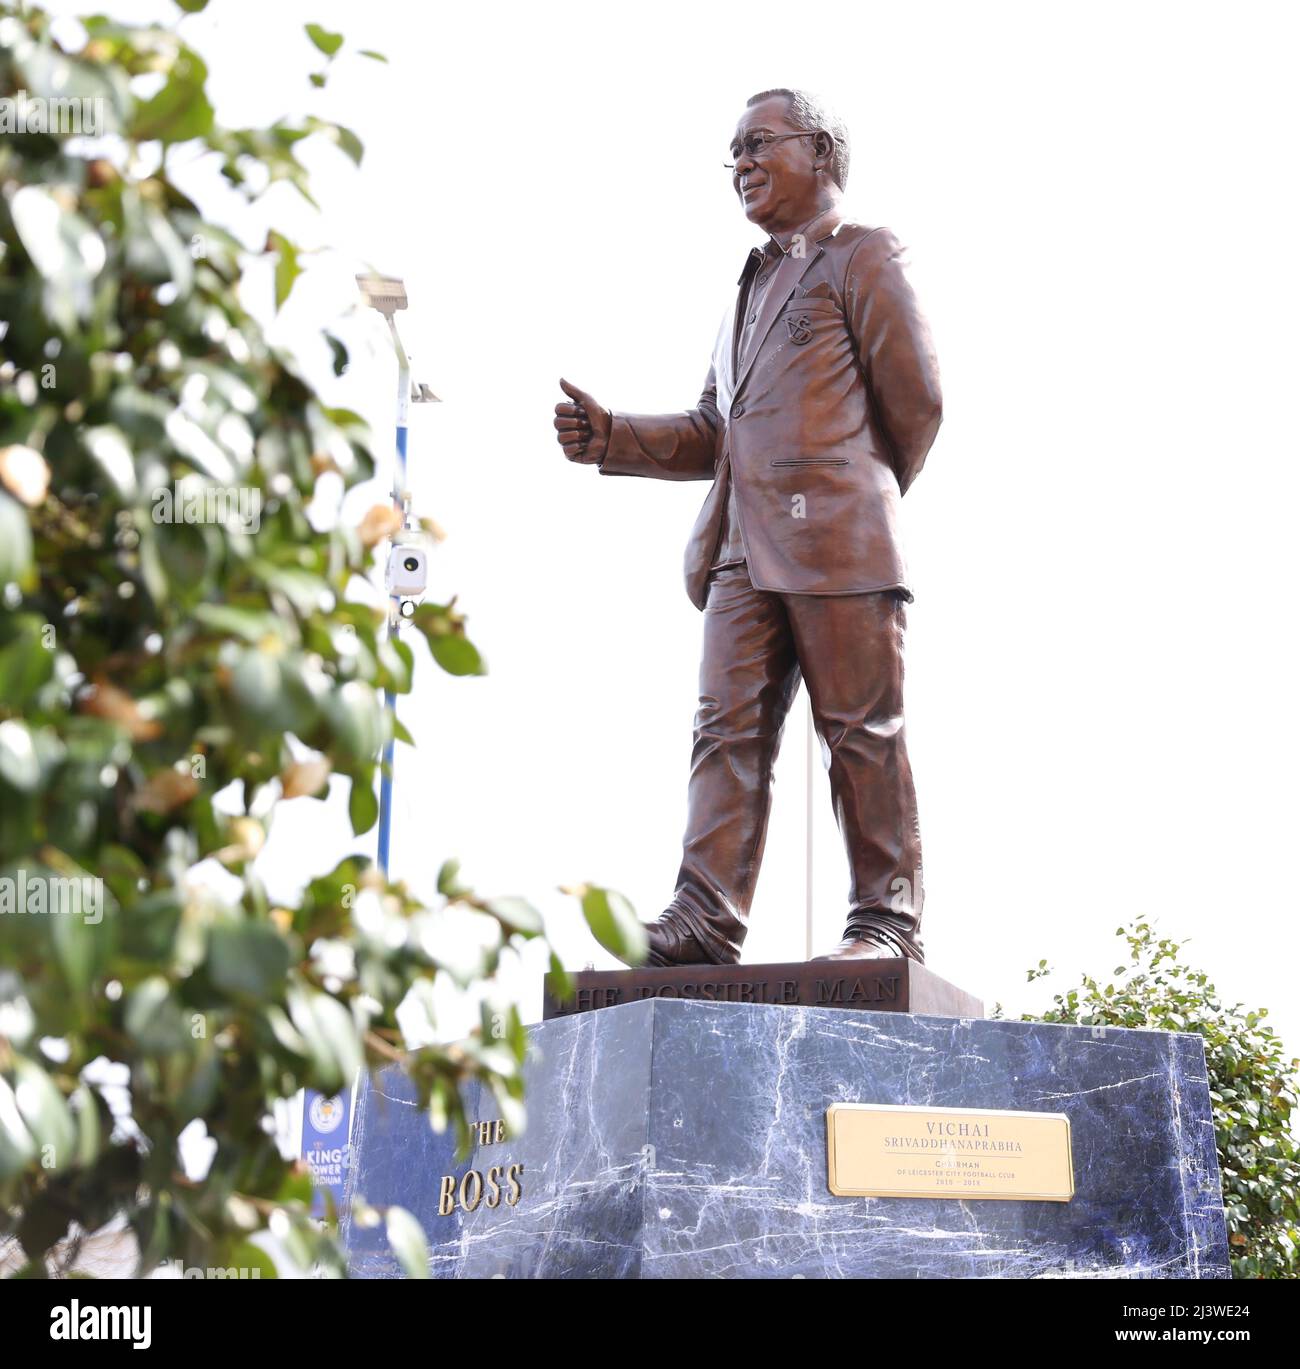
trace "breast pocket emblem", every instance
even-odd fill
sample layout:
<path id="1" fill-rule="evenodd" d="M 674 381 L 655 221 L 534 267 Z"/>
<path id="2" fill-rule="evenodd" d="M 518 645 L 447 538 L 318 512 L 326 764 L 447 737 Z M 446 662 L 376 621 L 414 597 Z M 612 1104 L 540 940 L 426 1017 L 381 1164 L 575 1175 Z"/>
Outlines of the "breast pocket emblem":
<path id="1" fill-rule="evenodd" d="M 797 345 L 803 345 L 811 341 L 813 334 L 810 318 L 805 314 L 795 314 L 786 318 L 787 329 L 792 342 Z"/>

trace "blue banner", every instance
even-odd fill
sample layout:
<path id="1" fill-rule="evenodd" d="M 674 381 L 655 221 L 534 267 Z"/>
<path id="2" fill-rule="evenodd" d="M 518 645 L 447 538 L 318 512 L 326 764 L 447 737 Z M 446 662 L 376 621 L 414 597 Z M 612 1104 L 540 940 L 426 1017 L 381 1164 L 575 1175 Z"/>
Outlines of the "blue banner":
<path id="1" fill-rule="evenodd" d="M 351 1092 L 349 1088 L 334 1096 L 326 1096 L 314 1090 L 306 1090 L 304 1099 L 301 1154 L 311 1170 L 316 1191 L 313 1198 L 313 1214 L 323 1218 L 326 1214 L 325 1189 L 332 1193 L 336 1211 L 341 1209 L 349 1156 L 349 1120 Z"/>

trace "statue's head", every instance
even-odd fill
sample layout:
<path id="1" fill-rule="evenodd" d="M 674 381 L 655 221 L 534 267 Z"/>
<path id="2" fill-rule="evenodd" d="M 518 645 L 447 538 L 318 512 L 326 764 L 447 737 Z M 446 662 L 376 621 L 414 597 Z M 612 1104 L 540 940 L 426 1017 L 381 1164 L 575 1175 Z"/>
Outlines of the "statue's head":
<path id="1" fill-rule="evenodd" d="M 781 88 L 765 91 L 751 97 L 730 141 L 733 184 L 747 218 L 766 231 L 794 231 L 838 199 L 847 179 L 850 150 L 847 127 L 821 99 L 806 92 Z"/>

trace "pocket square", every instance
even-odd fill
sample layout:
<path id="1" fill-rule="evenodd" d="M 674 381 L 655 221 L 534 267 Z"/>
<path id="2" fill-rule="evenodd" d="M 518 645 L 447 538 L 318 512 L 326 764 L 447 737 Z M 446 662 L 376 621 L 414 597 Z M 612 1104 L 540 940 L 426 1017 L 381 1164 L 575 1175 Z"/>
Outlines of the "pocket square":
<path id="1" fill-rule="evenodd" d="M 818 282 L 803 292 L 798 298 L 821 298 L 833 300 L 834 296 L 831 285 L 827 282 Z"/>

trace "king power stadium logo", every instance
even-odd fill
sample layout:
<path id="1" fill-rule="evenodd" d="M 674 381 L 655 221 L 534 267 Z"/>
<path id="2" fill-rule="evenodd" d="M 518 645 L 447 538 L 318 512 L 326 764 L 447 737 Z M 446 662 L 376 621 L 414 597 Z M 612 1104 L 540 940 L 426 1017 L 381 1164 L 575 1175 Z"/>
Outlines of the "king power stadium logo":
<path id="1" fill-rule="evenodd" d="M 317 1132 L 328 1134 L 336 1130 L 343 1121 L 344 1113 L 341 1097 L 337 1096 L 327 1098 L 318 1096 L 311 1101 L 309 1115 L 311 1124 Z"/>

